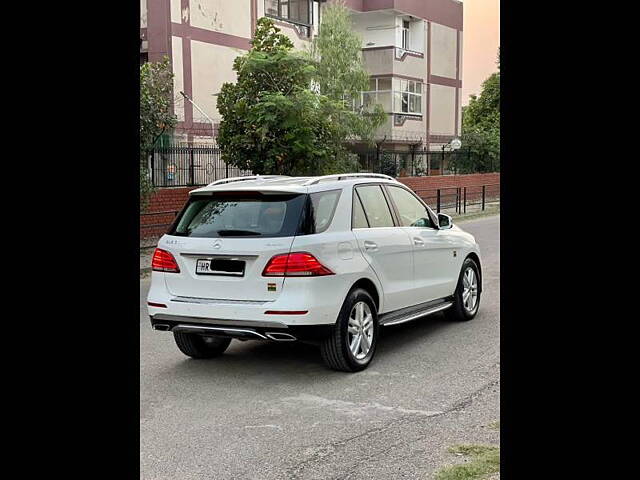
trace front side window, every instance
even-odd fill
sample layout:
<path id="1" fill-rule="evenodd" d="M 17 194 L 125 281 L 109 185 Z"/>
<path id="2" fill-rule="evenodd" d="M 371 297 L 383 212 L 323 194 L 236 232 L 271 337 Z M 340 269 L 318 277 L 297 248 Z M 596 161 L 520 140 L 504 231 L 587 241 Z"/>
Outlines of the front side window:
<path id="1" fill-rule="evenodd" d="M 388 186 L 387 188 L 390 196 L 398 211 L 402 226 L 413 227 L 420 227 L 435 228 L 430 218 L 427 208 L 412 194 L 406 190 L 400 187 Z"/>
<path id="2" fill-rule="evenodd" d="M 265 0 L 265 15 L 285 19 L 295 23 L 300 23 L 306 25 L 311 25 L 310 10 L 310 0 Z"/>
<path id="3" fill-rule="evenodd" d="M 353 197 L 353 207 L 352 228 L 368 228 L 369 226 L 362 204 L 356 192 L 354 192 Z"/>
<path id="4" fill-rule="evenodd" d="M 362 203 L 370 228 L 383 227 L 393 227 L 394 225 L 389 207 L 383 193 L 382 188 L 378 185 L 368 185 L 355 188 Z"/>

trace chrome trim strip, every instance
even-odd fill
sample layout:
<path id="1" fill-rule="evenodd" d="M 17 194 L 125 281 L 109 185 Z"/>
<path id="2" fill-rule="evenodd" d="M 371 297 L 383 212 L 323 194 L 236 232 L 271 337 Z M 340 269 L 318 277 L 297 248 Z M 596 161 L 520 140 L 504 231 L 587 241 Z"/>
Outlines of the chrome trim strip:
<path id="1" fill-rule="evenodd" d="M 265 340 L 267 339 L 267 337 L 253 330 L 236 328 L 219 327 L 188 325 L 179 324 L 172 329 L 172 331 L 201 332 L 207 332 L 211 331 L 236 334 L 247 334 L 254 335 L 259 338 Z"/>
<path id="2" fill-rule="evenodd" d="M 447 302 L 416 313 L 407 317 L 381 324 L 384 326 L 397 325 L 425 316 L 444 310 L 452 306 L 454 304 L 451 302 Z"/>
<path id="3" fill-rule="evenodd" d="M 222 254 L 190 252 L 180 252 L 179 255 L 187 257 L 193 257 L 217 259 L 234 260 L 239 260 L 254 259 L 259 257 L 259 255 L 255 255 L 249 254 L 245 255 L 239 254 Z"/>
<path id="4" fill-rule="evenodd" d="M 257 321 L 241 320 L 219 319 L 213 318 L 195 317 L 176 315 L 164 314 L 160 313 L 151 317 L 155 322 L 170 321 L 182 322 L 187 323 L 221 325 L 228 325 L 232 327 L 254 327 L 277 328 L 282 328 L 287 329 L 288 327 L 285 323 L 270 321 L 272 322 Z"/>
<path id="5" fill-rule="evenodd" d="M 172 302 L 182 303 L 203 304 L 231 305 L 248 305 L 263 306 L 273 302 L 271 301 L 245 300 L 212 299 L 207 298 L 189 297 L 179 296 L 171 299 Z"/>

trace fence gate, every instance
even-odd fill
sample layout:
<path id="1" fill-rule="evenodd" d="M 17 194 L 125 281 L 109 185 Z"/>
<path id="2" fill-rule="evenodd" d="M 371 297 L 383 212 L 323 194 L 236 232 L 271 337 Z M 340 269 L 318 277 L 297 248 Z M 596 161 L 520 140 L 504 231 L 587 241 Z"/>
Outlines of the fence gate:
<path id="1" fill-rule="evenodd" d="M 206 185 L 216 180 L 231 177 L 251 175 L 250 171 L 242 170 L 228 165 L 222 160 L 219 148 L 211 146 L 168 146 L 156 148 L 152 153 L 150 161 L 150 172 L 153 185 L 157 187 L 199 186 Z"/>

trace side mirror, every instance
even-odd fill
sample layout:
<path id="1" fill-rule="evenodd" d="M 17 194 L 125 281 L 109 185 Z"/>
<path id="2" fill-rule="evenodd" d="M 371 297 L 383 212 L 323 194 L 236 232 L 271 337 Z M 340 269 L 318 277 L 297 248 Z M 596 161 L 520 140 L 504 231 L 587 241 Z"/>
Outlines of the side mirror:
<path id="1" fill-rule="evenodd" d="M 451 228 L 453 224 L 451 216 L 442 213 L 438 213 L 438 220 L 440 229 L 446 229 Z"/>

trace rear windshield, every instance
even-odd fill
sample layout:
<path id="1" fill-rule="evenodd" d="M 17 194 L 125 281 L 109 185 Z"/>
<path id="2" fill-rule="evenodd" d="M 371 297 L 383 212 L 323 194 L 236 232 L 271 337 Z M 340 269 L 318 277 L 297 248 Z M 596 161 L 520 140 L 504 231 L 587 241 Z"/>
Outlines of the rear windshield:
<path id="1" fill-rule="evenodd" d="M 242 192 L 238 194 L 217 194 L 213 196 L 192 196 L 170 230 L 169 235 L 212 238 L 221 237 L 276 237 L 295 236 L 298 229 L 307 198 L 305 194 L 287 194 L 267 195 L 259 193 L 252 193 Z"/>

